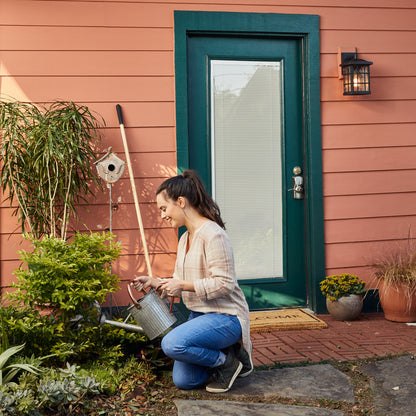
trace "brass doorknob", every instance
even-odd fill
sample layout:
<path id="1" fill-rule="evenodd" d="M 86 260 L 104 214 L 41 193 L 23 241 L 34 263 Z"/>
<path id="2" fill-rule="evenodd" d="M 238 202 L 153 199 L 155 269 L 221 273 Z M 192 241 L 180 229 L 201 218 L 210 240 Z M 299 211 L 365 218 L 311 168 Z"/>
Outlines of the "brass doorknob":
<path id="1" fill-rule="evenodd" d="M 302 171 L 301 167 L 297 166 L 296 165 L 293 169 L 293 174 L 295 175 L 299 175 L 303 172 Z"/>

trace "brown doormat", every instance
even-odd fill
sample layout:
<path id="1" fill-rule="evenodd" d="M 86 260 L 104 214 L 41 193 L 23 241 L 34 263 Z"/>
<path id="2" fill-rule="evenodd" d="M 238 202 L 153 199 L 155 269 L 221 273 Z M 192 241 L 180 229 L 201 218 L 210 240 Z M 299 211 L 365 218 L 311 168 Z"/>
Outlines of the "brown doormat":
<path id="1" fill-rule="evenodd" d="M 258 332 L 277 331 L 301 329 L 319 329 L 326 328 L 328 324 L 302 309 L 281 309 L 279 310 L 271 310 L 259 312 L 250 312 L 250 330 L 253 332 Z"/>

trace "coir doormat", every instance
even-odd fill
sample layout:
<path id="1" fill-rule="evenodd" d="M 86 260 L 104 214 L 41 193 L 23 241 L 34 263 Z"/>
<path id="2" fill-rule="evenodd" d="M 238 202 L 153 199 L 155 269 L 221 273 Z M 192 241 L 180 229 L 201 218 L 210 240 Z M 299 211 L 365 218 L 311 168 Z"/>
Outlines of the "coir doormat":
<path id="1" fill-rule="evenodd" d="M 302 309 L 281 309 L 279 310 L 272 310 L 257 312 L 250 312 L 250 330 L 253 332 L 258 332 L 277 331 L 301 329 L 319 329 L 326 328 L 328 324 Z"/>

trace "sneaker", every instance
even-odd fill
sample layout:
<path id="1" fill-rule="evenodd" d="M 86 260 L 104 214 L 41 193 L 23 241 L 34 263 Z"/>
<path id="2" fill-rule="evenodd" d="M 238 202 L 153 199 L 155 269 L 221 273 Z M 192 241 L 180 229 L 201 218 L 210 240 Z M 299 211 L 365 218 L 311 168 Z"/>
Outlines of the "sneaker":
<path id="1" fill-rule="evenodd" d="M 241 378 L 246 377 L 254 370 L 254 368 L 251 355 L 244 349 L 240 343 L 236 343 L 233 347 L 236 358 L 242 363 L 243 367 L 241 371 L 238 376 L 239 377 Z"/>
<path id="2" fill-rule="evenodd" d="M 238 360 L 232 352 L 227 354 L 225 363 L 222 365 L 214 368 L 214 372 L 212 376 L 213 381 L 206 386 L 206 390 L 211 393 L 220 393 L 227 392 L 232 386 L 235 380 L 243 367 L 242 363 Z"/>

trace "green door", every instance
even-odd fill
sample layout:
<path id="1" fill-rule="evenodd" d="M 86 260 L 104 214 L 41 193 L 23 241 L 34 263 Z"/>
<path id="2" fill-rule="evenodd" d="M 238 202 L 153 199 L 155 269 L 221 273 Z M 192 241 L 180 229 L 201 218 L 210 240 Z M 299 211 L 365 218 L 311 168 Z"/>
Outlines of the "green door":
<path id="1" fill-rule="evenodd" d="M 188 37 L 188 72 L 190 156 L 190 166 L 200 172 L 204 180 L 220 207 L 234 248 L 237 276 L 252 309 L 306 305 L 305 240 L 304 199 L 295 199 L 291 187 L 293 169 L 303 170 L 302 89 L 301 52 L 301 42 L 296 39 L 262 38 L 196 35 Z M 303 198 L 302 191 L 295 196 Z"/>
<path id="2" fill-rule="evenodd" d="M 308 92 L 305 87 L 305 70 L 307 66 L 305 58 L 305 35 L 291 36 L 280 34 L 216 32 L 202 31 L 186 31 L 184 54 L 186 73 L 178 73 L 180 66 L 176 60 L 177 101 L 185 103 L 186 119 L 178 121 L 178 162 L 180 170 L 189 167 L 197 170 L 219 206 L 234 248 L 237 277 L 252 310 L 286 307 L 307 306 L 314 308 L 312 298 L 316 296 L 317 281 L 308 275 L 308 262 L 310 235 L 310 201 L 308 185 L 313 183 L 309 175 L 311 148 L 304 143 L 310 143 Z M 186 140 L 180 137 L 181 125 L 186 120 Z M 181 166 L 180 160 L 186 160 L 186 165 Z M 233 13 L 220 15 L 228 18 Z M 181 152 L 187 153 L 184 159 Z M 185 141 L 186 147 L 180 148 Z"/>

